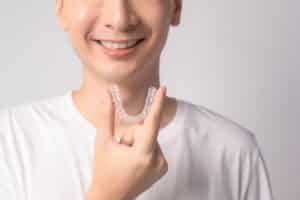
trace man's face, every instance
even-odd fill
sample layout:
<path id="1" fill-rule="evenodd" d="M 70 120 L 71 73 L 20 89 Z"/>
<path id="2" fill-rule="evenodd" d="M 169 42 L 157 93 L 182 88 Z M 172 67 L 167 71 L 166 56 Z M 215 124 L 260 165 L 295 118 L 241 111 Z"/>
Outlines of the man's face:
<path id="1" fill-rule="evenodd" d="M 97 75 L 103 77 L 108 80 L 114 80 L 126 77 L 133 73 L 146 67 L 152 67 L 157 66 L 161 52 L 165 44 L 170 25 L 178 25 L 181 11 L 181 0 L 57 0 L 56 5 L 56 10 L 63 29 L 69 33 L 72 45 L 84 66 Z M 123 49 L 122 43 L 118 43 L 119 45 L 104 42 L 108 40 L 114 41 L 118 40 L 137 41 L 137 44 L 133 44 L 134 46 Z"/>

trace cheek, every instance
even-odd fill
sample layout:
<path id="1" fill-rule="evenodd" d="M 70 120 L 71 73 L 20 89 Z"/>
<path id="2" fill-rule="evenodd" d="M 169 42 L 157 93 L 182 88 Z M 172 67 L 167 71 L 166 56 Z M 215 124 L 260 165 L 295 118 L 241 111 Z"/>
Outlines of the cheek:
<path id="1" fill-rule="evenodd" d="M 161 0 L 147 0 L 146 2 L 138 3 L 134 4 L 136 5 L 135 9 L 138 13 L 138 14 L 143 20 L 147 25 L 156 31 L 159 31 L 160 29 L 164 29 L 170 24 L 171 14 L 171 6 L 169 2 L 168 4 L 169 1 L 164 0 L 164 2 Z M 140 0 L 136 0 L 140 2 L 142 1 Z"/>
<path id="2" fill-rule="evenodd" d="M 71 18 L 72 28 L 73 26 L 75 30 L 73 31 L 75 35 L 82 35 L 86 33 L 87 33 L 88 29 L 96 18 L 97 16 L 97 12 L 94 7 L 90 4 L 85 3 L 81 3 L 81 1 L 76 1 L 78 2 L 74 3 L 72 11 L 72 20 Z"/>

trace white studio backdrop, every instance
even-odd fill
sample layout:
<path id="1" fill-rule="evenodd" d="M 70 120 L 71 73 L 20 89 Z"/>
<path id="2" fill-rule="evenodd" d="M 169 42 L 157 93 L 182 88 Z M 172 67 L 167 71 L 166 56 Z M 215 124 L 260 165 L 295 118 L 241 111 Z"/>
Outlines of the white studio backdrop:
<path id="1" fill-rule="evenodd" d="M 181 25 L 176 28 L 171 28 L 170 35 L 162 57 L 161 68 L 161 83 L 168 86 L 168 94 L 205 106 L 241 124 L 255 133 L 262 150 L 271 178 L 274 194 L 277 199 L 298 200 L 300 195 L 299 185 L 300 185 L 299 135 L 300 97 L 299 87 L 300 83 L 300 55 L 300 42 L 299 13 L 300 1 L 286 0 L 251 0 L 235 1 L 208 0 L 204 1 L 183 1 L 183 15 Z M 2 2 L 0 9 L 1 13 L 0 82 L 1 99 L 0 104 L 1 108 L 62 94 L 69 89 L 79 87 L 81 80 L 81 65 L 70 44 L 68 36 L 60 30 L 54 11 L 54 1 L 20 1 L 13 0 Z"/>

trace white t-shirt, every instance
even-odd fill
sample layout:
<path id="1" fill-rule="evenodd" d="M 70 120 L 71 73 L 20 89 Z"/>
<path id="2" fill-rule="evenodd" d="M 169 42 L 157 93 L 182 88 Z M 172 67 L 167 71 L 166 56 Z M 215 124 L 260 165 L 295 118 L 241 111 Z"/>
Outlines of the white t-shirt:
<path id="1" fill-rule="evenodd" d="M 84 118 L 74 105 L 70 90 L 64 94 L 24 104 L 17 105 L 0 110 L 0 199 L 7 200 L 83 200 L 91 179 L 92 171 L 94 143 L 96 130 L 90 122 Z M 136 200 L 272 200 L 273 197 L 268 172 L 265 163 L 254 134 L 231 120 L 202 106 L 177 98 L 178 106 L 175 117 L 172 122 L 160 130 L 158 141 L 169 165 L 168 172 L 150 188 L 138 196 Z"/>

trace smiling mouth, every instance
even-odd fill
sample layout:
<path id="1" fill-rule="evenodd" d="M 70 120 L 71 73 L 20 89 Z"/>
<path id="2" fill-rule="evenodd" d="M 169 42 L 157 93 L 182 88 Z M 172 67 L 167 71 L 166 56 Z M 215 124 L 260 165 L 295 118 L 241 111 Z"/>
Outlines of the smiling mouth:
<path id="1" fill-rule="evenodd" d="M 94 40 L 97 44 L 102 46 L 103 48 L 113 50 L 131 49 L 136 47 L 142 43 L 145 39 L 146 38 L 141 38 L 143 39 L 134 40 L 130 40 L 121 42 L 117 42 L 105 40 Z"/>
<path id="2" fill-rule="evenodd" d="M 141 39 L 122 40 L 116 41 L 118 40 L 100 40 L 94 39 L 93 42 L 99 47 L 101 47 L 97 49 L 101 52 L 114 59 L 125 59 L 129 58 L 130 55 L 133 55 L 137 53 L 138 47 L 139 47 L 143 44 L 146 39 L 147 38 L 139 38 Z"/>

